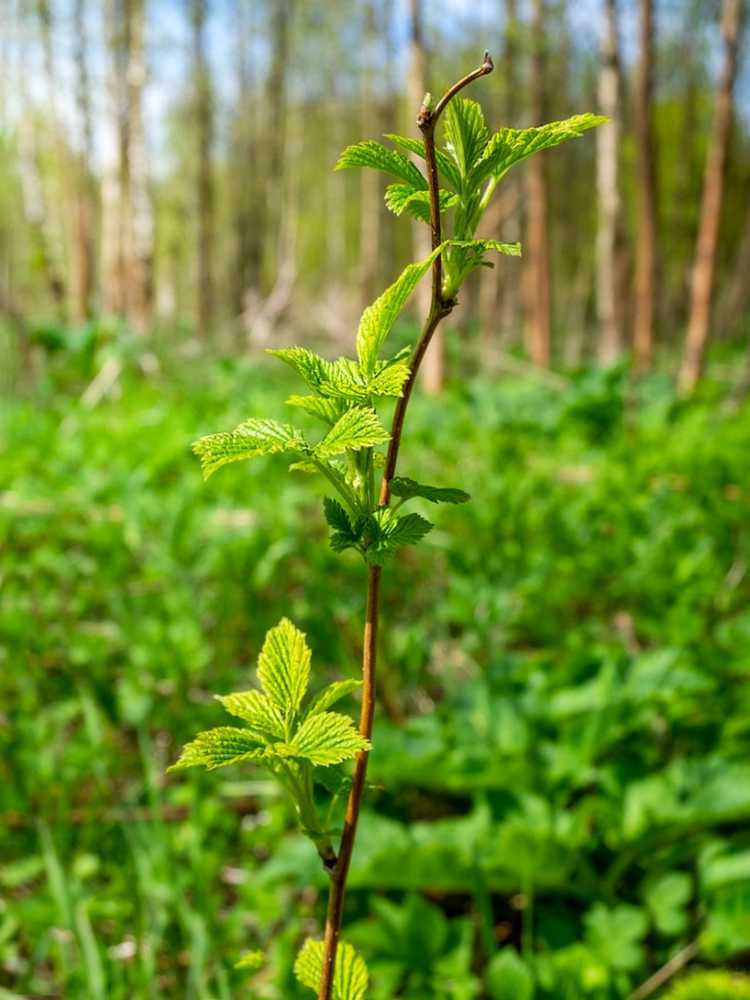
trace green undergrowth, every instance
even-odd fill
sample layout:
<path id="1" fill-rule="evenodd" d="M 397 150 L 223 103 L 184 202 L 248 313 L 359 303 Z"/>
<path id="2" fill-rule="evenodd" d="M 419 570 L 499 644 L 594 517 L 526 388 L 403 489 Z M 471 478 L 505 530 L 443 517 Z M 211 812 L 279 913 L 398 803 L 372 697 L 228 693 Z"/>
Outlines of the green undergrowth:
<path id="1" fill-rule="evenodd" d="M 447 510 L 417 501 L 436 526 L 421 549 L 400 552 L 400 574 L 384 578 L 385 633 L 370 788 L 353 866 L 347 908 L 348 938 L 368 962 L 372 997 L 619 1000 L 692 940 L 704 964 L 736 964 L 750 948 L 750 612 L 750 411 L 708 389 L 703 400 L 680 405 L 659 377 L 632 392 L 622 369 L 576 375 L 566 389 L 510 378 L 452 389 L 437 403 L 415 397 L 402 456 L 402 474 L 424 482 L 452 482 L 456 467 L 473 501 Z M 325 885 L 315 848 L 296 832 L 293 812 L 260 771 L 244 768 L 166 777 L 163 771 L 196 732 L 217 724 L 215 694 L 247 688 L 265 633 L 285 614 L 303 629 L 316 656 L 316 694 L 329 679 L 356 678 L 363 606 L 356 552 L 341 558 L 329 549 L 319 500 L 281 457 L 230 468 L 204 486 L 188 443 L 208 431 L 258 416 L 288 419 L 277 400 L 298 389 L 290 372 L 231 363 L 167 366 L 162 377 L 123 376 L 116 394 L 88 410 L 69 389 L 3 403 L 0 420 L 0 986 L 16 996 L 232 998 L 242 994 L 289 1000 L 307 995 L 291 971 L 301 940 L 319 933 Z M 239 953 L 267 950 L 271 965 L 257 974 L 233 968 Z"/>

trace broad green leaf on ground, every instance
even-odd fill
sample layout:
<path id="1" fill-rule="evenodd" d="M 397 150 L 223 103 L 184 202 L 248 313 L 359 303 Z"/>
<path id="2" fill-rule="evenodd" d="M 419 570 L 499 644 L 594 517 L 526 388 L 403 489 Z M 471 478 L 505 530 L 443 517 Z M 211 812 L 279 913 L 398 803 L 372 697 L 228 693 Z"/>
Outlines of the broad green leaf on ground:
<path id="1" fill-rule="evenodd" d="M 239 425 L 233 432 L 223 432 L 202 437 L 193 444 L 193 450 L 200 460 L 203 474 L 206 479 L 219 468 L 230 463 L 261 456 L 287 451 L 303 452 L 306 448 L 306 443 L 300 431 L 288 425 L 271 420 L 257 419 L 250 419 Z"/>
<path id="2" fill-rule="evenodd" d="M 291 756 L 301 757 L 318 766 L 337 764 L 354 757 L 361 750 L 369 749 L 370 743 L 360 735 L 350 717 L 337 713 L 323 711 L 307 717 L 295 734 L 291 742 L 287 744 L 284 752 Z"/>
<path id="3" fill-rule="evenodd" d="M 377 169 L 391 174 L 401 179 L 414 188 L 422 188 L 427 189 L 428 185 L 426 180 L 420 171 L 407 157 L 395 150 L 390 149 L 373 140 L 366 140 L 347 147 L 340 156 L 335 168 L 337 170 L 353 167 L 367 167 Z"/>
<path id="4" fill-rule="evenodd" d="M 436 148 L 436 157 L 439 174 L 446 178 L 455 189 L 459 190 L 461 186 L 461 176 L 456 165 L 448 154 Z M 398 146 L 425 159 L 425 150 L 423 140 L 394 134 L 386 134 L 386 138 Z"/>
<path id="5" fill-rule="evenodd" d="M 267 352 L 283 361 L 295 370 L 310 387 L 317 390 L 322 382 L 328 377 L 331 363 L 304 347 L 295 346 L 290 348 L 274 349 L 268 349 Z"/>
<path id="6" fill-rule="evenodd" d="M 314 698 L 307 710 L 307 716 L 311 716 L 322 713 L 343 698 L 359 689 L 362 685 L 362 681 L 354 679 L 348 679 L 334 682 L 328 686 Z"/>
<path id="7" fill-rule="evenodd" d="M 391 494 L 403 499 L 422 498 L 434 503 L 444 503 L 457 504 L 464 503 L 470 500 L 470 495 L 464 491 L 456 488 L 438 487 L 420 483 L 407 477 L 395 477 L 391 482 Z"/>
<path id="8" fill-rule="evenodd" d="M 298 710 L 306 692 L 309 681 L 311 653 L 305 640 L 305 636 L 288 618 L 283 618 L 278 625 L 268 632 L 258 660 L 258 674 L 261 684 L 269 699 L 282 713 L 289 709 Z"/>
<path id="9" fill-rule="evenodd" d="M 585 915 L 586 939 L 593 952 L 611 969 L 626 972 L 636 969 L 643 963 L 643 947 L 641 943 L 648 929 L 648 922 L 643 910 L 628 904 L 618 905 L 610 909 L 602 903 L 598 903 Z"/>
<path id="10" fill-rule="evenodd" d="M 380 350 L 402 309 L 421 278 L 426 274 L 436 257 L 444 247 L 440 246 L 424 260 L 407 266 L 396 281 L 374 302 L 365 309 L 360 320 L 357 336 L 357 351 L 362 371 L 371 375 L 375 370 Z"/>
<path id="11" fill-rule="evenodd" d="M 494 1000 L 533 1000 L 534 994 L 534 979 L 530 970 L 524 961 L 512 947 L 508 946 L 504 948 L 491 959 L 487 972 L 487 983 L 490 997 Z"/>
<path id="12" fill-rule="evenodd" d="M 646 904 L 658 931 L 663 935 L 675 937 L 683 933 L 688 923 L 687 907 L 693 895 L 693 882 L 689 873 L 673 870 L 652 880 L 647 884 L 644 895 Z"/>
<path id="13" fill-rule="evenodd" d="M 512 165 L 541 150 L 553 147 L 567 140 L 581 136 L 588 130 L 606 122 L 608 118 L 586 112 L 569 118 L 526 129 L 503 128 L 492 135 L 474 169 L 472 179 L 477 184 L 490 177 L 500 179 Z"/>
<path id="14" fill-rule="evenodd" d="M 333 987 L 333 1000 L 364 1000 L 369 982 L 367 968 L 364 961 L 351 945 L 341 940 L 338 945 L 335 965 Z M 323 969 L 324 943 L 309 938 L 304 944 L 296 960 L 294 970 L 296 976 L 300 983 L 317 993 L 319 989 Z"/>
<path id="15" fill-rule="evenodd" d="M 217 699 L 229 713 L 246 722 L 254 734 L 264 741 L 271 741 L 275 739 L 283 739 L 285 735 L 283 715 L 269 699 L 259 691 L 249 689 L 249 691 L 233 693 L 225 696 L 217 696 Z"/>
<path id="16" fill-rule="evenodd" d="M 389 440 L 389 435 L 381 423 L 375 411 L 368 407 L 354 407 L 343 414 L 325 437 L 314 449 L 315 457 L 321 459 L 328 459 L 349 450 L 356 450 L 384 443 Z"/>
<path id="17" fill-rule="evenodd" d="M 463 177 L 468 177 L 476 163 L 481 157 L 490 137 L 481 107 L 476 101 L 466 98 L 456 98 L 447 107 L 444 117 L 444 128 L 447 147 Z"/>
<path id="18" fill-rule="evenodd" d="M 201 764 L 210 770 L 227 765 L 264 757 L 268 750 L 267 746 L 259 742 L 249 729 L 240 729 L 232 727 L 219 727 L 201 733 L 191 742 L 184 747 L 180 759 L 167 770 L 174 771 Z"/>

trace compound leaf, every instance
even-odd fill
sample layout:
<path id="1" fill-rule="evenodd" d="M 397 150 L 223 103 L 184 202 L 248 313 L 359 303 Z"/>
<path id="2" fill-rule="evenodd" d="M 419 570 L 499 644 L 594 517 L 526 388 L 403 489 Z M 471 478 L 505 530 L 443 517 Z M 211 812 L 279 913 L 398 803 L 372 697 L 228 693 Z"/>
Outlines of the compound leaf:
<path id="1" fill-rule="evenodd" d="M 391 482 L 391 494 L 406 500 L 413 498 L 422 498 L 434 503 L 448 503 L 455 504 L 464 503 L 470 500 L 470 495 L 464 491 L 456 488 L 438 487 L 420 483 L 407 477 L 396 477 Z"/>
<path id="2" fill-rule="evenodd" d="M 540 126 L 524 129 L 503 128 L 493 134 L 486 146 L 480 160 L 476 164 L 472 179 L 477 185 L 490 176 L 499 180 L 512 165 L 539 151 L 556 146 L 569 139 L 581 136 L 588 130 L 607 122 L 607 117 L 588 113 L 573 116 L 567 119 L 550 122 Z"/>
<path id="3" fill-rule="evenodd" d="M 251 730 L 262 740 L 266 742 L 284 738 L 285 733 L 283 716 L 265 695 L 255 689 L 244 692 L 239 692 L 217 697 L 225 709 L 231 714 L 247 722 Z"/>
<path id="4" fill-rule="evenodd" d="M 407 266 L 396 281 L 374 302 L 365 309 L 360 320 L 357 336 L 357 351 L 362 371 L 369 375 L 375 371 L 379 352 L 394 323 L 415 287 L 431 266 L 435 258 L 443 249 L 442 244 L 425 259 Z"/>
<path id="5" fill-rule="evenodd" d="M 317 695 L 310 705 L 307 711 L 307 716 L 311 716 L 319 714 L 325 711 L 340 700 L 360 688 L 362 684 L 361 680 L 349 679 L 333 682 Z"/>
<path id="6" fill-rule="evenodd" d="M 412 187 L 427 189 L 427 181 L 417 167 L 407 157 L 395 150 L 391 150 L 374 140 L 366 140 L 348 147 L 341 153 L 335 169 L 339 170 L 351 167 L 369 167 L 383 171 L 399 178 Z"/>
<path id="7" fill-rule="evenodd" d="M 357 406 L 345 412 L 320 443 L 314 449 L 316 458 L 327 459 L 349 450 L 356 450 L 381 444 L 389 440 L 389 434 L 382 425 L 376 413 L 372 408 Z"/>
<path id="8" fill-rule="evenodd" d="M 444 176 L 457 191 L 461 186 L 461 176 L 453 160 L 442 150 L 436 149 L 436 157 L 439 173 Z M 386 134 L 386 138 L 398 146 L 425 159 L 424 141 L 411 137 L 406 137 L 395 134 Z"/>
<path id="9" fill-rule="evenodd" d="M 448 149 L 456 163 L 462 176 L 467 178 L 487 146 L 490 136 L 481 107 L 477 102 L 467 98 L 457 98 L 450 103 L 445 112 L 445 133 Z"/>
<path id="10" fill-rule="evenodd" d="M 258 661 L 258 677 L 271 703 L 283 713 L 289 709 L 298 710 L 306 692 L 309 681 L 311 652 L 305 640 L 305 635 L 288 618 L 284 618 L 267 633 Z"/>
<path id="11" fill-rule="evenodd" d="M 337 713 L 323 711 L 307 717 L 295 734 L 292 740 L 283 750 L 286 755 L 304 758 L 317 766 L 325 766 L 338 763 L 354 757 L 359 751 L 369 749 L 371 743 L 360 735 L 350 717 Z"/>
<path id="12" fill-rule="evenodd" d="M 349 943 L 340 941 L 338 945 L 335 963 L 333 987 L 333 1000 L 364 1000 L 369 982 L 367 968 L 363 959 Z M 324 950 L 324 942 L 308 939 L 304 944 L 295 962 L 294 971 L 300 983 L 317 993 L 319 989 L 323 970 Z"/>
<path id="13" fill-rule="evenodd" d="M 167 770 L 174 771 L 201 764 L 210 770 L 232 764 L 264 757 L 269 749 L 259 742 L 250 730 L 231 727 L 219 727 L 201 733 L 191 742 L 184 747 L 179 760 Z"/>
<path id="14" fill-rule="evenodd" d="M 276 421 L 252 418 L 239 425 L 235 430 L 202 437 L 193 444 L 193 451 L 200 459 L 203 475 L 205 479 L 222 466 L 233 462 L 285 451 L 294 451 L 301 452 L 306 450 L 306 443 L 300 431 L 288 425 Z"/>
<path id="15" fill-rule="evenodd" d="M 267 352 L 283 361 L 295 370 L 311 388 L 318 390 L 320 385 L 328 376 L 332 364 L 306 348 L 295 346 L 290 348 L 274 349 L 268 349 Z"/>
<path id="16" fill-rule="evenodd" d="M 340 400 L 321 396 L 310 396 L 292 395 L 286 401 L 287 405 L 295 406 L 318 418 L 328 425 L 334 424 L 339 418 L 344 410 Z"/>

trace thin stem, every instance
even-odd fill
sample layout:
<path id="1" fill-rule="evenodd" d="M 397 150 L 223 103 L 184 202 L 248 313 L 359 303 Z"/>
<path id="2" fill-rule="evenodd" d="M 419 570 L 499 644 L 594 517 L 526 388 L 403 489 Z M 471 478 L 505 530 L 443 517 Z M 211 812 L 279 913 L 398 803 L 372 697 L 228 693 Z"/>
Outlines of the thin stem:
<path id="1" fill-rule="evenodd" d="M 356 758 L 338 857 L 330 872 L 331 882 L 325 930 L 323 965 L 318 1000 L 330 1000 L 331 996 L 346 886 L 355 840 L 369 760 L 369 751 L 361 751 Z M 410 373 L 395 408 L 389 445 L 379 499 L 380 507 L 390 503 L 390 483 L 394 476 L 406 412 L 418 371 L 437 326 L 453 309 L 454 301 L 442 298 L 442 262 L 438 253 L 432 267 L 432 291 L 430 307 L 423 329 L 410 361 Z M 474 80 L 491 72 L 494 64 L 486 52 L 482 65 L 452 86 L 432 111 L 423 104 L 416 122 L 423 134 L 430 195 L 432 245 L 435 250 L 441 243 L 441 225 L 439 205 L 439 180 L 434 138 L 434 130 L 441 114 L 452 98 Z M 365 739 L 371 740 L 375 705 L 375 686 L 381 567 L 372 565 L 368 571 L 367 599 L 363 646 L 362 669 L 363 685 L 359 732 Z"/>

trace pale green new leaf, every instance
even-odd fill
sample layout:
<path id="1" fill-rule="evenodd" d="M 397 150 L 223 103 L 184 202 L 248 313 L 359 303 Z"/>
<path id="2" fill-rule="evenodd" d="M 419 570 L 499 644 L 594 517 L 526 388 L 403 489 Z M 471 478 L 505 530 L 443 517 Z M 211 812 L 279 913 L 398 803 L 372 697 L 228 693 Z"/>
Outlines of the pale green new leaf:
<path id="1" fill-rule="evenodd" d="M 285 735 L 283 716 L 266 696 L 255 690 L 234 693 L 224 696 L 217 696 L 217 699 L 229 713 L 247 722 L 252 732 L 265 742 L 271 742 L 275 739 L 283 739 Z"/>
<path id="2" fill-rule="evenodd" d="M 515 243 L 506 243 L 490 239 L 479 239 L 475 240 L 454 240 L 450 241 L 452 247 L 474 251 L 477 255 L 481 256 L 491 250 L 507 255 L 514 256 L 521 256 L 521 244 L 517 242 Z"/>
<path id="3" fill-rule="evenodd" d="M 191 742 L 184 747 L 179 760 L 167 770 L 174 771 L 197 765 L 205 766 L 209 770 L 228 765 L 264 757 L 269 749 L 257 740 L 249 729 L 242 729 L 231 727 L 219 727 L 201 733 Z"/>
<path id="4" fill-rule="evenodd" d="M 590 113 L 585 113 L 563 120 L 551 122 L 540 126 L 524 129 L 502 128 L 491 137 L 481 158 L 477 163 L 471 179 L 477 184 L 491 176 L 499 180 L 513 164 L 517 163 L 538 151 L 556 146 L 567 140 L 581 136 L 588 130 L 606 122 L 608 118 Z"/>
<path id="5" fill-rule="evenodd" d="M 306 443 L 300 431 L 288 425 L 272 420 L 265 420 L 252 418 L 244 422 L 231 432 L 224 432 L 202 437 L 192 445 L 193 451 L 200 459 L 203 474 L 206 479 L 219 468 L 230 463 L 265 455 L 286 451 L 302 452 L 306 450 Z"/>
<path id="6" fill-rule="evenodd" d="M 436 157 L 439 174 L 445 177 L 457 191 L 461 186 L 461 176 L 453 160 L 441 150 L 436 149 Z M 410 137 L 406 137 L 395 134 L 387 134 L 385 137 L 398 146 L 425 159 L 425 150 L 423 140 Z"/>
<path id="7" fill-rule="evenodd" d="M 354 679 L 345 680 L 333 682 L 315 697 L 307 711 L 307 716 L 311 716 L 322 713 L 343 698 L 352 693 L 361 687 L 362 681 Z"/>
<path id="8" fill-rule="evenodd" d="M 283 752 L 288 755 L 305 759 L 317 766 L 326 766 L 340 763 L 355 756 L 359 751 L 369 749 L 371 744 L 360 735 L 349 717 L 338 713 L 324 711 L 307 717 L 295 734 L 291 742 L 286 745 Z"/>
<path id="9" fill-rule="evenodd" d="M 401 153 L 390 149 L 373 140 L 366 140 L 346 148 L 341 154 L 335 168 L 339 170 L 351 167 L 367 167 L 377 169 L 393 175 L 404 181 L 412 187 L 428 189 L 427 181 L 417 167 Z"/>
<path id="10" fill-rule="evenodd" d="M 370 394 L 377 396 L 401 396 L 403 386 L 410 374 L 410 368 L 403 362 L 386 366 L 374 376 L 368 386 Z"/>
<path id="11" fill-rule="evenodd" d="M 365 962 L 350 944 L 340 941 L 338 945 L 335 963 L 333 986 L 333 1000 L 364 1000 L 369 983 L 367 968 Z M 304 944 L 295 962 L 294 971 L 299 982 L 316 993 L 319 991 L 323 968 L 324 952 L 324 942 L 308 939 Z"/>
<path id="12" fill-rule="evenodd" d="M 447 106 L 444 118 L 447 146 L 463 177 L 468 177 L 472 169 L 483 153 L 490 137 L 481 106 L 471 99 L 458 97 Z"/>
<path id="13" fill-rule="evenodd" d="M 429 269 L 435 258 L 443 249 L 442 244 L 425 259 L 407 266 L 396 281 L 374 302 L 365 309 L 360 320 L 356 341 L 359 360 L 363 373 L 372 374 L 375 370 L 379 352 L 394 323 L 417 284 Z"/>
<path id="14" fill-rule="evenodd" d="M 262 951 L 256 950 L 244 954 L 234 965 L 234 969 L 250 972 L 254 972 L 262 968 L 266 961 L 266 957 Z"/>
<path id="15" fill-rule="evenodd" d="M 349 450 L 356 450 L 381 444 L 389 440 L 389 435 L 372 408 L 357 406 L 347 411 L 331 429 L 326 436 L 314 449 L 315 458 L 326 459 Z"/>
<path id="16" fill-rule="evenodd" d="M 305 641 L 305 636 L 288 618 L 283 618 L 278 625 L 268 632 L 258 660 L 258 676 L 262 686 L 273 705 L 283 713 L 290 709 L 297 711 L 301 704 L 309 683 L 311 652 Z"/>
<path id="17" fill-rule="evenodd" d="M 273 349 L 268 349 L 267 352 L 283 361 L 295 370 L 311 388 L 318 390 L 322 382 L 327 378 L 332 364 L 306 348 L 296 346 L 291 348 Z"/>
<path id="18" fill-rule="evenodd" d="M 423 190 L 416 190 L 408 185 L 395 183 L 388 186 L 385 196 L 386 205 L 395 215 L 399 216 L 405 211 L 417 218 L 429 224 L 431 220 L 430 213 L 430 198 L 429 191 Z M 441 189 L 439 193 L 441 215 L 458 203 L 458 194 Z"/>
<path id="19" fill-rule="evenodd" d="M 464 503 L 470 500 L 470 495 L 464 491 L 456 488 L 438 487 L 420 483 L 407 477 L 396 477 L 391 482 L 391 493 L 395 496 L 407 500 L 413 498 L 422 498 L 434 503 L 448 503 L 455 504 Z"/>
<path id="20" fill-rule="evenodd" d="M 334 424 L 343 413 L 343 405 L 339 399 L 320 396 L 310 396 L 292 395 L 286 401 L 287 405 L 295 406 L 318 418 L 330 426 Z"/>
<path id="21" fill-rule="evenodd" d="M 361 402 L 366 401 L 369 397 L 367 378 L 363 375 L 357 362 L 351 359 L 339 358 L 336 362 L 332 363 L 326 380 L 321 383 L 319 390 L 322 394 L 329 397 Z"/>

